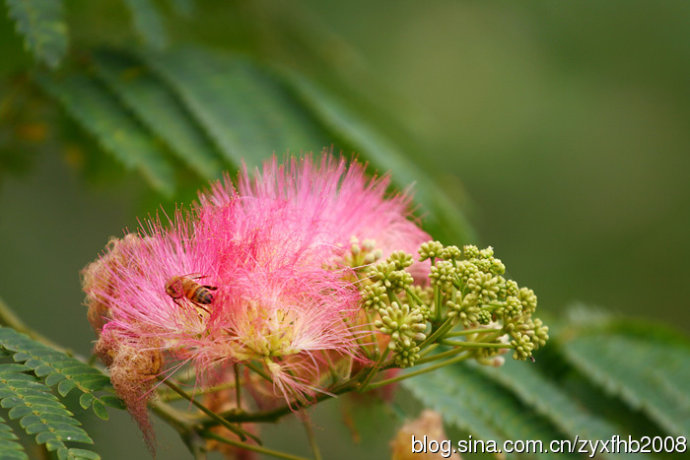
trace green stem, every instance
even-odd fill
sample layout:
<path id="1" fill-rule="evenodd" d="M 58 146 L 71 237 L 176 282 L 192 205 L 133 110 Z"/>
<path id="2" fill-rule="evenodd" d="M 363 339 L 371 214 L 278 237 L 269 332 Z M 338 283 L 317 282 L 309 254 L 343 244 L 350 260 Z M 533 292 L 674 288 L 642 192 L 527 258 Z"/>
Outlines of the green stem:
<path id="1" fill-rule="evenodd" d="M 381 354 L 379 358 L 371 369 L 362 383 L 360 391 L 365 391 L 365 389 L 373 377 L 378 371 L 390 353 L 390 348 L 386 347 L 385 351 Z"/>
<path id="2" fill-rule="evenodd" d="M 453 356 L 459 354 L 457 353 L 468 351 L 462 348 L 454 348 L 443 352 L 418 359 L 414 365 L 419 365 L 445 358 L 449 356 Z"/>
<path id="3" fill-rule="evenodd" d="M 267 374 L 262 369 L 258 367 L 252 362 L 246 361 L 244 365 L 263 378 L 268 381 L 268 382 L 273 383 L 273 381 L 271 377 Z"/>
<path id="4" fill-rule="evenodd" d="M 371 390 L 397 382 L 419 375 L 430 372 L 439 368 L 462 361 L 473 355 L 470 352 L 427 367 L 416 371 L 400 375 L 396 377 L 372 383 L 368 386 L 367 390 Z"/>
<path id="5" fill-rule="evenodd" d="M 510 344 L 500 343 L 494 343 L 472 342 L 459 341 L 447 340 L 441 340 L 440 342 L 441 344 L 455 347 L 478 348 L 497 348 L 506 349 L 513 348 Z"/>
<path id="6" fill-rule="evenodd" d="M 158 401 L 154 402 L 150 402 L 149 406 L 156 415 L 174 428 L 183 437 L 187 435 L 194 420 L 188 415 L 179 411 L 168 404 Z"/>
<path id="7" fill-rule="evenodd" d="M 208 439 L 213 439 L 227 444 L 239 448 L 252 451 L 277 458 L 289 460 L 308 460 L 308 459 L 259 446 L 257 446 L 233 440 L 216 434 L 210 431 L 206 430 L 201 432 L 201 435 Z"/>
<path id="8" fill-rule="evenodd" d="M 314 433 L 311 421 L 305 414 L 303 422 L 306 431 L 310 446 L 314 455 L 314 460 L 322 460 L 322 458 Z"/>
<path id="9" fill-rule="evenodd" d="M 195 391 L 195 395 L 203 395 L 213 393 L 224 390 L 229 389 L 234 389 L 236 386 L 236 382 L 232 381 L 234 382 L 230 382 L 206 388 L 199 389 Z M 183 397 L 173 391 L 159 391 L 159 398 L 166 402 L 171 401 L 177 400 Z"/>
<path id="10" fill-rule="evenodd" d="M 428 345 L 434 342 L 437 338 L 446 333 L 449 329 L 453 327 L 452 322 L 453 318 L 447 318 L 434 332 L 423 341 L 419 345 L 420 349 L 424 349 Z"/>
<path id="11" fill-rule="evenodd" d="M 424 358 L 426 356 L 431 352 L 436 349 L 439 345 L 438 343 L 433 343 L 425 348 L 425 349 L 421 351 L 420 356 L 420 358 Z M 416 363 L 419 363 L 419 360 L 417 360 Z"/>
<path id="12" fill-rule="evenodd" d="M 166 422 L 177 431 L 181 438 L 196 460 L 206 460 L 206 443 L 192 426 L 194 422 L 188 414 L 179 411 L 167 404 L 159 402 L 150 402 L 149 406 L 154 413 L 160 418 Z"/>
<path id="13" fill-rule="evenodd" d="M 241 390 L 239 368 L 239 364 L 235 363 L 233 366 L 234 373 L 235 379 L 236 401 L 236 405 L 238 410 L 241 410 Z"/>
<path id="14" fill-rule="evenodd" d="M 477 333 L 494 332 L 500 332 L 503 330 L 500 328 L 478 328 L 474 329 L 470 329 L 459 331 L 450 332 L 445 335 L 446 338 L 458 337 Z"/>
<path id="15" fill-rule="evenodd" d="M 417 304 L 418 305 L 424 305 L 424 303 L 410 287 L 406 286 L 405 291 L 408 297 L 414 300 Z"/>
<path id="16" fill-rule="evenodd" d="M 271 410 L 251 413 L 247 412 L 238 412 L 234 409 L 220 414 L 224 419 L 230 422 L 274 422 L 283 416 L 301 408 L 306 407 L 309 403 L 298 401 L 292 401 L 291 403 Z M 329 390 L 329 393 L 320 393 L 313 398 L 313 404 L 347 392 L 351 391 L 356 387 L 356 383 L 355 379 L 351 379 L 341 385 Z M 212 426 L 214 424 L 213 420 L 205 418 L 202 418 L 197 421 L 204 427 Z"/>
<path id="17" fill-rule="evenodd" d="M 184 398 L 190 401 L 195 406 L 216 422 L 222 425 L 239 436 L 243 440 L 245 440 L 247 436 L 251 438 L 258 443 L 261 444 L 260 439 L 254 435 L 239 427 L 234 426 L 229 422 L 197 401 L 192 395 L 190 395 L 173 383 L 165 379 L 164 383 L 174 391 Z"/>
<path id="18" fill-rule="evenodd" d="M 435 306 L 434 317 L 436 322 L 439 322 L 441 319 L 441 292 L 439 284 L 435 284 L 434 287 L 434 302 Z"/>
<path id="19" fill-rule="evenodd" d="M 372 326 L 374 322 L 370 312 L 364 308 L 364 313 L 366 317 L 367 321 L 366 322 L 367 328 L 371 335 L 375 336 L 375 332 Z M 363 344 L 359 335 L 357 335 L 355 339 L 358 345 L 364 354 L 368 359 L 372 359 L 372 352 Z M 348 328 L 350 327 L 348 324 Z"/>

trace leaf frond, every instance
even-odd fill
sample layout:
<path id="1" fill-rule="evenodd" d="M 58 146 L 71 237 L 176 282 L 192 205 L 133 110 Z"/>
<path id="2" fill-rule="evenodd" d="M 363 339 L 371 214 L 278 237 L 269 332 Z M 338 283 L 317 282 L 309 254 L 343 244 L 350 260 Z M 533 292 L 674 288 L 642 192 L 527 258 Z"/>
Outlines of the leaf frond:
<path id="1" fill-rule="evenodd" d="M 8 414 L 10 419 L 17 420 L 26 433 L 33 436 L 37 444 L 44 444 L 49 451 L 56 451 L 59 459 L 99 459 L 98 454 L 88 450 L 71 448 L 67 443 L 75 442 L 93 445 L 93 441 L 87 433 L 80 427 L 80 423 L 68 409 L 51 393 L 50 388 L 28 372 L 32 370 L 30 366 L 12 363 L 0 364 L 0 407 L 9 410 Z M 18 452 L 16 446 L 10 444 L 11 452 Z"/>
<path id="2" fill-rule="evenodd" d="M 37 377 L 42 378 L 48 387 L 57 386 L 57 392 L 63 397 L 67 396 L 72 390 L 76 389 L 82 393 L 79 402 L 83 409 L 92 408 L 95 414 L 103 419 L 108 419 L 106 406 L 122 408 L 122 403 L 114 394 L 109 378 L 96 369 L 34 340 L 10 328 L 0 327 L 0 346 L 27 370 L 33 371 Z M 15 368 L 6 368 L 10 370 Z"/>
<path id="3" fill-rule="evenodd" d="M 68 30 L 64 18 L 63 6 L 61 0 L 6 0 L 9 11 L 9 15 L 15 22 L 17 31 L 24 37 L 25 47 L 41 62 L 52 68 L 57 68 L 66 53 L 68 45 Z"/>
<path id="4" fill-rule="evenodd" d="M 71 74 L 61 78 L 54 75 L 39 73 L 34 78 L 46 92 L 60 102 L 68 113 L 84 128 L 97 139 L 104 149 L 110 152 L 127 167 L 137 167 L 152 186 L 166 196 L 171 196 L 175 188 L 174 170 L 166 160 L 163 151 L 153 140 L 148 132 L 144 130 L 107 90 L 91 77 L 83 74 Z"/>

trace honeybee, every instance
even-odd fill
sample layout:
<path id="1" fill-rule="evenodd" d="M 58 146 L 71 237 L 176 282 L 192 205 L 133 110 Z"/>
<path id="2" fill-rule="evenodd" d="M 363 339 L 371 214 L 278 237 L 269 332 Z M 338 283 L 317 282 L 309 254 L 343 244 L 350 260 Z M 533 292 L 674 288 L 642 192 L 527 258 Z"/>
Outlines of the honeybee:
<path id="1" fill-rule="evenodd" d="M 209 313 L 211 312 L 203 305 L 208 305 L 212 303 L 214 298 L 212 291 L 217 290 L 217 287 L 208 285 L 202 285 L 194 281 L 205 276 L 200 276 L 190 277 L 188 274 L 181 276 L 174 276 L 167 281 L 165 285 L 165 291 L 178 305 L 181 298 L 186 298 L 196 306 Z"/>

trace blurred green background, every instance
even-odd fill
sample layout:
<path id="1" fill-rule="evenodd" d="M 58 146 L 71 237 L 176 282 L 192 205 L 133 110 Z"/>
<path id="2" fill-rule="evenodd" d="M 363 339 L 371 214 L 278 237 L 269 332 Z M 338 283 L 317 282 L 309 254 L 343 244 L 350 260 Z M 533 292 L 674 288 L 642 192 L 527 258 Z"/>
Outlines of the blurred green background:
<path id="1" fill-rule="evenodd" d="M 659 320 L 690 332 L 690 238 L 690 3 L 683 1 L 533 2 L 477 1 L 311 2 L 241 2 L 198 1 L 192 17 L 171 19 L 170 34 L 177 43 L 191 41 L 251 54 L 299 71 L 366 107 L 370 119 L 464 208 L 481 245 L 492 245 L 519 284 L 532 287 L 539 296 L 540 308 L 554 315 L 578 299 L 617 312 Z M 94 336 L 86 322 L 78 271 L 97 256 L 111 235 L 118 235 L 163 202 L 138 175 L 127 171 L 103 154 L 78 127 L 61 118 L 59 109 L 31 96 L 25 100 L 21 124 L 0 126 L 0 295 L 31 327 L 82 354 L 88 354 Z M 137 46 L 126 9 L 117 1 L 91 2 L 80 0 L 66 5 L 73 49 L 104 43 Z M 148 458 L 143 442 L 125 413 L 112 413 L 116 423 L 88 424 L 105 458 Z M 0 73 L 3 102 L 32 61 L 4 13 L 0 21 Z M 351 443 L 345 427 L 336 432 L 324 428 L 338 415 L 334 402 L 317 413 L 318 432 L 328 459 L 353 458 L 338 446 Z M 390 431 L 363 441 L 358 458 L 384 458 Z M 183 447 L 170 431 L 159 434 L 160 458 L 189 458 Z M 288 436 L 275 440 L 275 447 L 292 445 L 291 437 L 304 436 L 294 422 L 268 431 Z M 190 178 L 173 201 L 187 202 L 203 181 Z"/>

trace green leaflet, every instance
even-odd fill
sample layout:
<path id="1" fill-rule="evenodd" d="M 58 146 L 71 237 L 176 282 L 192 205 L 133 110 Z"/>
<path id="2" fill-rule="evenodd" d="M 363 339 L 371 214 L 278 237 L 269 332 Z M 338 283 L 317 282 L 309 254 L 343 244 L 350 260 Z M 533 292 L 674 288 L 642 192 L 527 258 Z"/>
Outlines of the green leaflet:
<path id="1" fill-rule="evenodd" d="M 67 26 L 64 20 L 63 6 L 61 0 L 6 0 L 9 11 L 9 16 L 15 21 L 17 31 L 24 37 L 25 45 L 36 57 L 40 61 L 44 63 L 51 68 L 57 68 L 64 56 L 68 46 L 68 39 Z"/>
<path id="2" fill-rule="evenodd" d="M 402 385 L 412 392 L 424 405 L 441 413 L 445 421 L 481 439 L 501 442 L 507 439 L 514 440 L 543 440 L 547 446 L 549 441 L 555 439 L 563 439 L 563 435 L 546 420 L 531 410 L 494 381 L 476 370 L 465 365 L 461 364 L 446 367 L 403 381 Z M 551 453 L 539 458 L 562 458 Z"/>
<path id="3" fill-rule="evenodd" d="M 159 79 L 137 60 L 122 53 L 102 52 L 95 56 L 97 74 L 134 114 L 153 132 L 168 145 L 173 152 L 206 180 L 220 177 L 221 167 L 217 154 L 207 137 L 167 85 Z"/>
<path id="4" fill-rule="evenodd" d="M 146 46 L 158 50 L 162 49 L 167 45 L 168 41 L 167 33 L 164 26 L 163 19 L 154 3 L 150 0 L 123 0 L 131 12 L 134 27 Z"/>
<path id="5" fill-rule="evenodd" d="M 93 440 L 88 435 L 80 426 L 80 422 L 74 418 L 72 413 L 50 392 L 50 388 L 41 382 L 34 376 L 25 372 L 32 370 L 29 366 L 17 364 L 0 364 L 0 407 L 9 410 L 9 419 L 17 420 L 26 433 L 35 437 L 36 444 L 45 444 L 49 451 L 57 450 L 58 458 L 73 459 L 84 458 L 99 459 L 98 454 L 84 449 L 72 449 L 64 443 L 68 442 L 76 442 L 88 444 L 93 444 Z M 8 450 L 12 456 L 2 458 L 26 458 L 21 450 L 10 444 Z M 6 436 L 7 431 L 3 428 L 0 435 L 0 442 L 4 443 L 11 442 L 11 436 Z"/>
<path id="6" fill-rule="evenodd" d="M 10 328 L 0 326 L 0 346 L 12 355 L 15 361 L 22 362 L 26 369 L 31 370 L 39 377 L 44 379 L 47 386 L 57 386 L 58 392 L 63 398 L 75 388 L 83 393 L 80 398 L 80 405 L 85 409 L 91 407 L 96 415 L 103 419 L 107 419 L 106 405 L 121 408 L 123 403 L 115 397 L 109 378 L 96 369 L 34 340 Z"/>
<path id="7" fill-rule="evenodd" d="M 6 422 L 4 418 L 0 417 L 0 452 L 2 452 L 3 459 L 12 460 L 16 459 L 19 460 L 28 460 L 28 457 L 24 450 L 23 446 L 17 441 L 18 439 L 11 427 Z"/>
<path id="8" fill-rule="evenodd" d="M 607 330 L 579 335 L 563 343 L 562 350 L 567 360 L 587 377 L 603 387 L 608 393 L 619 397 L 633 408 L 641 410 L 668 432 L 677 435 L 687 435 L 690 431 L 690 349 L 682 344 L 658 340 L 654 340 L 651 333 L 646 337 Z"/>
<path id="9" fill-rule="evenodd" d="M 176 91 L 189 110 L 196 118 L 231 164 L 237 165 L 244 161 L 250 167 L 256 166 L 274 153 L 280 157 L 287 151 L 295 153 L 302 152 L 319 151 L 333 143 L 311 117 L 310 113 L 294 100 L 285 88 L 267 72 L 249 60 L 236 56 L 217 54 L 198 48 L 187 47 L 162 54 L 148 54 L 145 59 Z"/>
<path id="10" fill-rule="evenodd" d="M 300 75 L 282 70 L 281 74 L 294 93 L 327 128 L 338 137 L 345 140 L 358 150 L 362 157 L 370 161 L 381 171 L 392 171 L 392 179 L 399 188 L 404 188 L 414 183 L 414 197 L 423 207 L 423 211 L 429 213 L 425 218 L 425 227 L 438 239 L 447 240 L 455 244 L 469 243 L 473 237 L 472 229 L 459 208 L 447 194 L 420 167 L 415 164 L 395 145 L 362 122 L 359 117 L 331 95 Z"/>
<path id="11" fill-rule="evenodd" d="M 594 439 L 606 440 L 619 433 L 614 426 L 605 420 L 589 412 L 576 400 L 558 387 L 556 383 L 543 374 L 531 362 L 521 362 L 507 359 L 504 365 L 499 368 L 484 366 L 475 366 L 478 370 L 500 384 L 510 391 L 533 410 L 546 418 L 571 438 L 578 436 L 583 439 Z M 632 454 L 618 455 L 601 453 L 602 458 L 646 458 L 641 454 Z"/>
<path id="12" fill-rule="evenodd" d="M 98 140 L 100 144 L 126 166 L 138 168 L 153 187 L 166 196 L 171 196 L 175 187 L 174 171 L 165 159 L 161 148 L 155 144 L 151 137 L 118 102 L 115 98 L 90 77 L 82 74 L 72 74 L 62 78 L 46 74 L 36 74 L 35 79 L 44 90 L 62 103 L 67 112 Z"/>

